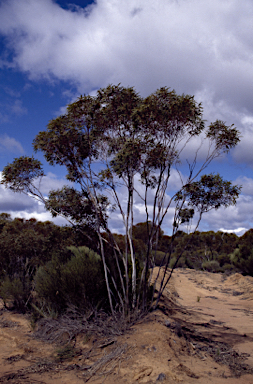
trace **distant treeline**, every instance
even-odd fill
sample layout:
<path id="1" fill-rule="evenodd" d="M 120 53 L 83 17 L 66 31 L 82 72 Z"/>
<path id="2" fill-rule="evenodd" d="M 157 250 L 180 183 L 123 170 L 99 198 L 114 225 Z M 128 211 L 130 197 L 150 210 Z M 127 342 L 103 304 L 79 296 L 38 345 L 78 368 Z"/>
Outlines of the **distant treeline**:
<path id="1" fill-rule="evenodd" d="M 75 228 L 58 226 L 49 221 L 41 222 L 34 219 L 26 220 L 17 218 L 13 219 L 6 213 L 1 213 L 0 218 L 0 296 L 7 308 L 14 308 L 23 312 L 32 311 L 37 316 L 57 316 L 71 306 L 83 312 L 93 307 L 106 309 L 108 305 L 102 265 L 100 255 L 98 238 L 94 231 L 88 228 L 80 227 Z M 153 242 L 153 256 L 157 266 L 164 264 L 169 256 L 170 267 L 174 266 L 178 258 L 177 266 L 217 272 L 239 272 L 253 276 L 253 228 L 240 237 L 233 234 L 219 232 L 196 232 L 192 234 L 187 234 L 179 231 L 171 244 L 172 238 L 166 235 L 160 230 L 156 238 Z M 141 273 L 147 241 L 147 223 L 140 223 L 132 227 L 134 242 L 134 247 L 137 263 L 137 273 Z M 108 265 L 115 256 L 115 247 L 110 246 L 110 241 L 104 233 L 104 244 Z M 116 234 L 117 245 L 124 253 L 125 245 L 125 236 Z M 167 253 L 171 247 L 171 254 Z M 111 284 L 116 283 L 111 280 Z"/>
<path id="2" fill-rule="evenodd" d="M 214 272 L 225 272 L 234 271 L 253 276 L 253 229 L 249 229 L 243 236 L 239 237 L 233 233 L 217 232 L 210 231 L 206 232 L 201 232 L 197 231 L 192 234 L 187 234 L 179 230 L 176 236 L 173 240 L 170 261 L 170 265 L 172 268 L 179 256 L 182 255 L 177 263 L 177 267 L 184 267 L 209 271 Z M 157 242 L 153 247 L 155 255 L 156 265 L 158 266 L 164 262 L 172 241 L 172 237 L 165 235 L 160 231 Z M 139 223 L 133 227 L 133 235 L 135 239 L 135 247 L 136 253 L 141 255 L 142 251 L 147 243 L 145 227 L 147 223 Z"/>

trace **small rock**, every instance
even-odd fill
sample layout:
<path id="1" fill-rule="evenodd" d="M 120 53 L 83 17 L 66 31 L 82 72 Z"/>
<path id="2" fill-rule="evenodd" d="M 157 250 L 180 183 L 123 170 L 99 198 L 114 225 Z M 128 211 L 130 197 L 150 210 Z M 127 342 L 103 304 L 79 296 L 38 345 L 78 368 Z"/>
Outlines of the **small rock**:
<path id="1" fill-rule="evenodd" d="M 166 379 L 166 375 L 164 373 L 160 373 L 157 378 L 156 382 L 160 382 L 159 381 L 161 382 L 165 380 Z"/>

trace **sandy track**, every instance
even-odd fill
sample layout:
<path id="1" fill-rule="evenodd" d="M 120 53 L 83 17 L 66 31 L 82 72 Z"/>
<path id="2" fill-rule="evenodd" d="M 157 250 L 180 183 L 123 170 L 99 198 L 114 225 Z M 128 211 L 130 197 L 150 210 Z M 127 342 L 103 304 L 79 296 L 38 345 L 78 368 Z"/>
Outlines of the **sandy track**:
<path id="1" fill-rule="evenodd" d="M 77 337 L 75 348 L 79 351 L 78 355 L 69 361 L 59 364 L 55 364 L 55 352 L 58 346 L 33 339 L 29 321 L 26 317 L 3 311 L 0 317 L 0 383 L 23 384 L 39 383 L 43 384 L 78 383 L 90 382 L 94 384 L 149 383 L 167 383 L 232 384 L 253 384 L 253 278 L 237 274 L 224 279 L 225 275 L 178 269 L 174 274 L 161 305 L 161 309 L 150 314 L 136 325 L 128 332 L 103 348 L 103 341 L 90 334 L 88 343 L 85 337 Z M 99 358 L 108 363 L 95 365 Z M 116 358 L 107 359 L 110 354 Z M 93 377 L 92 372 L 96 373 Z"/>

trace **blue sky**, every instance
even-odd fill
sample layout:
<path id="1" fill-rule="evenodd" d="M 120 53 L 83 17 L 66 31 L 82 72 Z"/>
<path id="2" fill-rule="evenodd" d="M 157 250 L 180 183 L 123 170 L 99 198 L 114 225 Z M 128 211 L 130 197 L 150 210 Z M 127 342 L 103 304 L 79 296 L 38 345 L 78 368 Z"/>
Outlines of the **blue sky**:
<path id="1" fill-rule="evenodd" d="M 65 106 L 82 94 L 94 93 L 99 87 L 121 83 L 125 86 L 134 86 L 142 96 L 146 96 L 162 86 L 174 88 L 177 93 L 190 93 L 203 103 L 205 119 L 210 122 L 220 119 L 236 126 L 241 132 L 241 142 L 228 158 L 215 162 L 210 170 L 219 172 L 227 179 L 242 185 L 242 192 L 236 207 L 210 212 L 203 220 L 200 229 L 205 230 L 229 230 L 241 234 L 253 226 L 253 150 L 253 97 L 253 4 L 251 0 L 202 1 L 198 0 L 113 0 L 81 1 L 25 0 L 0 0 L 0 170 L 15 157 L 22 155 L 32 155 L 32 141 L 36 134 L 45 128 L 49 120 L 64 112 Z M 0 211 L 27 218 L 33 216 L 41 220 L 50 219 L 50 215 L 39 205 L 27 197 L 13 194 L 0 187 Z M 47 178 L 43 187 L 45 193 L 64 184 L 64 171 L 57 168 L 46 166 Z M 111 217 L 112 228 L 121 228 L 117 215 Z M 139 208 L 138 222 L 145 219 Z"/>

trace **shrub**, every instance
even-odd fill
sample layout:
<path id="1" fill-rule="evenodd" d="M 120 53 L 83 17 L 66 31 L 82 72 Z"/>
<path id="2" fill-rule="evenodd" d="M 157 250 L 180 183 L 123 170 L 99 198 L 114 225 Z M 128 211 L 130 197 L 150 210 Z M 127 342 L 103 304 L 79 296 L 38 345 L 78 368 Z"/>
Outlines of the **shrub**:
<path id="1" fill-rule="evenodd" d="M 165 265 L 166 263 L 166 259 L 168 259 L 164 256 L 166 256 L 166 253 L 158 250 L 155 252 L 153 252 L 153 256 L 155 257 L 155 264 L 156 266 Z"/>
<path id="2" fill-rule="evenodd" d="M 169 268 L 173 268 L 176 262 L 176 257 L 175 256 L 171 258 L 169 264 Z"/>
<path id="3" fill-rule="evenodd" d="M 184 257 L 180 257 L 176 265 L 176 268 L 185 268 L 186 266 Z M 169 264 L 169 268 L 173 268 L 174 267 L 177 260 L 177 257 L 175 256 L 173 256 L 170 260 Z"/>
<path id="4" fill-rule="evenodd" d="M 253 252 L 250 246 L 244 245 L 240 246 L 242 247 L 236 249 L 230 256 L 231 261 L 234 265 L 237 268 L 244 274 L 253 276 Z"/>
<path id="5" fill-rule="evenodd" d="M 240 259 L 236 266 L 238 266 L 242 272 L 244 274 L 248 275 L 253 276 L 253 253 L 251 253 L 249 257 L 245 260 L 246 259 Z"/>
<path id="6" fill-rule="evenodd" d="M 229 263 L 225 263 L 221 268 L 221 272 L 228 273 L 228 274 L 234 272 L 235 272 L 236 268 L 234 267 L 235 266 Z"/>
<path id="7" fill-rule="evenodd" d="M 86 306 L 90 304 L 95 305 L 103 298 L 106 291 L 104 283 L 104 276 L 100 256 L 96 253 L 86 247 L 80 247 L 72 250 L 75 254 L 64 266 L 62 269 L 62 274 L 61 279 L 64 288 L 65 286 L 64 297 L 67 303 L 73 304 L 76 306 Z"/>
<path id="8" fill-rule="evenodd" d="M 24 285 L 19 278 L 15 278 L 11 281 L 8 277 L 1 283 L 0 290 L 0 296 L 3 301 L 6 308 L 14 308 L 22 312 L 25 312 L 26 303 L 28 299 L 29 295 L 29 290 L 24 289 Z"/>
<path id="9" fill-rule="evenodd" d="M 56 312 L 60 311 L 64 308 L 65 304 L 65 299 L 64 301 L 63 293 L 61 287 L 61 271 L 62 267 L 61 264 L 57 264 L 56 260 L 50 261 L 44 266 L 40 266 L 37 271 L 34 281 L 35 285 L 35 290 L 38 296 L 43 311 L 46 307 L 53 308 Z"/>
<path id="10" fill-rule="evenodd" d="M 204 261 L 202 264 L 202 268 L 207 271 L 210 272 L 218 272 L 220 269 L 220 265 L 217 260 L 213 260 L 209 261 Z"/>
<path id="11" fill-rule="evenodd" d="M 220 265 L 222 267 L 227 264 L 228 264 L 232 265 L 230 264 L 231 262 L 230 255 L 222 253 L 223 254 L 218 255 L 216 258 Z"/>
<path id="12" fill-rule="evenodd" d="M 104 282 L 104 278 L 100 256 L 86 247 L 70 247 L 73 254 L 70 260 L 63 264 L 57 263 L 57 260 L 51 261 L 44 266 L 39 268 L 35 277 L 35 290 L 42 306 L 46 307 L 48 306 L 60 313 L 64 311 L 68 306 L 73 305 L 79 309 L 84 311 L 91 306 L 96 306 L 101 301 L 105 300 L 106 294 L 106 290 Z"/>

